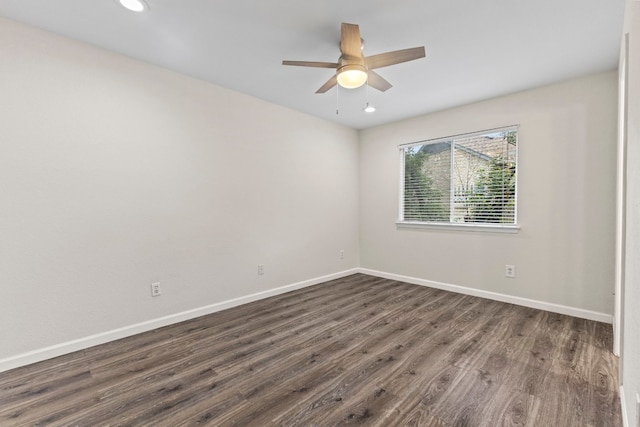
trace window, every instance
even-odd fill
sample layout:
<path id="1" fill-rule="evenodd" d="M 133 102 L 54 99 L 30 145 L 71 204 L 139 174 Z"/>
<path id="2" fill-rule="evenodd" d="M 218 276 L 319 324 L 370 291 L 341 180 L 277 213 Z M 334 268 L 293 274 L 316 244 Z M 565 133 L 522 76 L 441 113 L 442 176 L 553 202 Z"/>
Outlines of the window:
<path id="1" fill-rule="evenodd" d="M 402 177 L 401 181 L 399 225 L 421 226 L 426 225 L 455 225 L 471 228 L 492 228 L 516 229 L 517 126 L 510 127 L 415 143 L 400 146 Z"/>

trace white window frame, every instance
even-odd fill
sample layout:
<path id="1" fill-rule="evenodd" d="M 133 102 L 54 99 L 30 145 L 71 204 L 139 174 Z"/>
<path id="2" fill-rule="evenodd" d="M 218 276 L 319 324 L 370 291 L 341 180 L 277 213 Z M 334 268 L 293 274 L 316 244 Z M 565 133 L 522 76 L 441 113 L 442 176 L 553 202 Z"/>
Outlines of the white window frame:
<path id="1" fill-rule="evenodd" d="M 399 194 L 399 215 L 396 224 L 398 228 L 437 229 L 473 231 L 497 232 L 510 233 L 517 233 L 520 229 L 518 222 L 518 197 L 519 147 L 519 125 L 511 125 L 502 127 L 438 138 L 402 144 L 398 146 L 400 159 Z M 405 149 L 413 146 L 429 144 L 433 144 L 441 142 L 452 142 L 451 147 L 452 153 L 455 148 L 455 139 L 475 137 L 486 134 L 503 132 L 516 130 L 518 137 L 518 142 L 515 147 L 516 167 L 515 199 L 514 214 L 514 223 L 503 224 L 499 223 L 468 223 L 446 222 L 433 222 L 411 221 L 404 220 L 404 211 L 405 159 Z M 449 200 L 452 204 L 456 193 L 451 190 Z M 450 179 L 451 185 L 453 187 L 453 179 Z"/>

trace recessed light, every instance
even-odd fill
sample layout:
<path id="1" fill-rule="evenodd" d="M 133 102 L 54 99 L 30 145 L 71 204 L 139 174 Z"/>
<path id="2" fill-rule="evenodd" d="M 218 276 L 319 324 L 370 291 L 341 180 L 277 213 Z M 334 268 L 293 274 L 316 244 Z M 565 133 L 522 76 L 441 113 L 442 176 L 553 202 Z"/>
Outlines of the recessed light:
<path id="1" fill-rule="evenodd" d="M 368 113 L 372 113 L 376 111 L 376 108 L 373 106 L 368 103 L 370 102 L 367 102 L 365 108 L 363 108 L 363 112 L 364 111 Z"/>
<path id="2" fill-rule="evenodd" d="M 127 9 L 136 12 L 142 12 L 148 9 L 148 5 L 142 0 L 117 0 L 119 3 L 121 5 Z"/>

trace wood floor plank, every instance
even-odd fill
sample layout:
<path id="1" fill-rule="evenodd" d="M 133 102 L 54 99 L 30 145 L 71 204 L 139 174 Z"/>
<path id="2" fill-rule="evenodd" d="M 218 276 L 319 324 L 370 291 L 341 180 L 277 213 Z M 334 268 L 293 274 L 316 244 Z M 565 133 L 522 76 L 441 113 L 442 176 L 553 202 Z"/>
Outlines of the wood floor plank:
<path id="1" fill-rule="evenodd" d="M 325 360 L 330 363 L 338 356 L 343 367 L 339 372 L 346 372 L 355 371 L 354 366 L 349 365 L 349 360 L 354 360 L 368 353 L 367 349 L 374 348 L 378 345 L 384 345 L 400 330 L 408 326 L 404 318 L 410 313 L 400 307 L 394 310 L 390 307 L 395 303 L 393 299 L 386 299 L 387 309 L 377 314 L 380 320 L 374 318 L 364 319 L 364 324 L 360 321 L 356 322 L 364 330 L 371 330 L 366 336 L 356 339 L 357 328 L 352 325 L 346 329 L 341 325 L 344 334 L 333 332 L 337 337 L 345 334 L 345 338 L 337 338 L 334 342 L 347 338 L 346 342 L 355 343 L 361 347 L 357 349 L 349 348 L 345 345 L 345 350 L 351 350 L 347 356 L 343 353 L 333 354 L 331 359 Z M 270 388 L 269 392 L 273 394 L 280 393 L 292 397 L 291 393 L 301 390 L 309 391 L 315 388 L 314 380 L 319 379 L 326 380 L 334 376 L 325 374 L 319 376 L 315 371 L 323 368 L 322 355 L 327 352 L 316 346 L 312 354 L 314 360 L 313 371 L 304 373 L 292 378 L 296 384 L 290 384 L 284 380 L 270 381 L 278 386 Z M 260 407 L 253 410 L 250 401 L 242 410 L 251 414 L 256 413 L 264 413 L 264 409 Z M 370 326 L 365 325 L 367 320 Z M 334 401 L 335 396 L 329 400 Z M 269 409 L 273 412 L 273 406 Z M 372 312 L 366 313 L 370 316 Z M 403 316 L 398 316 L 401 312 Z M 347 326 L 351 323 L 346 322 Z"/>
<path id="2" fill-rule="evenodd" d="M 540 408 L 540 399 L 532 395 L 513 390 L 508 386 L 502 386 L 497 390 L 490 403 L 480 411 L 481 415 L 476 417 L 475 425 L 482 427 L 509 426 L 523 426 L 538 427 L 537 414 Z"/>
<path id="3" fill-rule="evenodd" d="M 305 332 L 302 336 L 309 342 L 314 342 L 318 340 L 322 342 L 327 342 L 332 345 L 336 341 L 328 341 L 332 329 L 344 328 L 343 325 L 332 323 L 319 323 L 322 327 L 329 330 L 317 329 L 314 335 L 308 331 L 315 323 L 297 323 L 296 325 L 292 325 L 282 331 L 284 337 L 297 342 L 297 346 L 306 345 L 304 341 L 300 343 L 299 333 L 298 329 Z M 227 369 L 218 371 L 217 384 L 219 393 L 224 387 L 222 383 L 226 378 L 233 379 L 233 389 L 238 389 L 241 383 L 239 379 L 233 376 L 234 366 L 242 368 L 242 360 L 253 352 L 250 348 L 240 353 L 230 354 L 230 358 L 221 362 Z M 252 359 L 253 364 L 250 368 L 252 376 L 261 374 L 261 366 L 273 360 L 281 357 L 283 352 L 291 351 L 291 343 L 281 342 L 279 346 L 274 346 L 273 340 L 268 344 L 275 353 L 262 351 L 261 358 Z M 185 403 L 183 396 L 190 393 L 189 389 L 174 386 L 169 389 L 174 391 L 171 396 L 171 401 L 163 400 L 161 407 L 169 409 L 175 405 L 177 401 L 181 403 L 184 409 Z M 380 292 L 367 298 L 365 294 L 361 295 L 364 301 L 384 300 L 386 292 L 392 293 L 386 288 L 384 292 Z M 364 315 L 345 305 L 345 310 L 356 316 Z M 126 408 L 126 414 L 137 409 L 130 402 Z M 137 383 L 136 379 L 127 381 L 129 390 Z M 218 352 L 217 355 L 228 354 L 228 348 L 224 348 L 224 352 Z M 122 407 L 120 408 L 120 418 L 126 417 Z M 363 320 L 370 321 L 366 315 L 364 319 L 357 319 L 361 325 Z M 206 363 L 215 363 L 215 360 L 208 359 Z M 159 416 L 158 411 L 154 410 L 155 417 Z M 289 367 L 288 375 L 291 375 L 291 368 Z M 141 402 L 133 401 L 137 406 Z M 120 390 L 119 394 L 128 390 Z M 188 401 L 200 400 L 192 398 Z M 263 328 L 268 326 L 263 323 Z M 252 381 L 247 379 L 248 383 Z"/>
<path id="4" fill-rule="evenodd" d="M 545 426 L 620 427 L 621 419 L 617 378 L 617 358 L 611 354 L 612 333 L 610 325 L 360 274 L 290 292 L 0 374 L 0 426 L 288 426 L 321 427 L 346 425 L 389 426 Z"/>

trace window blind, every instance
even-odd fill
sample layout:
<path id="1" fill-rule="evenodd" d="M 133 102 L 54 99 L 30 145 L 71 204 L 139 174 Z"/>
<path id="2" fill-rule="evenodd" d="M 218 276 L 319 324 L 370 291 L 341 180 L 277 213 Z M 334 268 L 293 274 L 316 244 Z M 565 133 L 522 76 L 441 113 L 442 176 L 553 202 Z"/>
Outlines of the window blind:
<path id="1" fill-rule="evenodd" d="M 401 153 L 402 187 L 400 209 L 400 220 L 408 222 L 430 223 L 477 224 L 516 224 L 517 131 L 517 127 L 505 128 L 410 144 L 400 147 Z"/>

